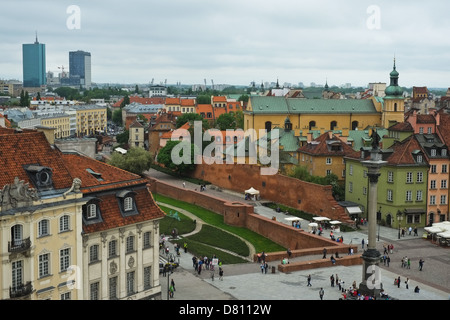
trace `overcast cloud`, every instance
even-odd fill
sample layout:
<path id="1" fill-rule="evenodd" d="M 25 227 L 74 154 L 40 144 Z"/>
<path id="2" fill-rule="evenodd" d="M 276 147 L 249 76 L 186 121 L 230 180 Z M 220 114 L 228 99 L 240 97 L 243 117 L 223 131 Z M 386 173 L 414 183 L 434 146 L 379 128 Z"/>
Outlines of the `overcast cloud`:
<path id="1" fill-rule="evenodd" d="M 2 0 L 0 8 L 0 79 L 22 79 L 22 43 L 33 43 L 36 30 L 40 42 L 46 44 L 46 69 L 57 74 L 59 66 L 69 67 L 68 51 L 80 50 L 92 52 L 92 81 L 100 83 L 148 83 L 153 79 L 157 82 L 199 84 L 206 78 L 208 82 L 247 85 L 252 82 L 274 81 L 309 84 L 313 82 L 324 84 L 327 78 L 330 85 L 350 84 L 365 86 L 370 82 L 388 82 L 395 53 L 401 86 L 450 87 L 449 69 L 450 65 L 449 19 L 450 1 L 372 1 L 350 0 L 346 1 L 254 0 L 132 0 L 128 1 Z M 80 29 L 69 29 L 66 24 L 72 15 L 66 11 L 71 4 L 80 8 Z"/>

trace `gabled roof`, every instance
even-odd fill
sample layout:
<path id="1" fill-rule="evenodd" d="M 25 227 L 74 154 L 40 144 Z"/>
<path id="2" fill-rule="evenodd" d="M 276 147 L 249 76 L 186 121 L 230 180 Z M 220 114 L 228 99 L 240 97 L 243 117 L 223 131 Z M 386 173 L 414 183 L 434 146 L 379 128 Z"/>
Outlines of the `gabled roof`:
<path id="1" fill-rule="evenodd" d="M 411 136 L 400 142 L 395 142 L 391 149 L 393 150 L 392 154 L 385 159 L 389 164 L 394 165 L 417 165 L 413 155 L 417 150 L 422 150 L 420 144 L 414 136 Z M 426 165 L 425 161 L 422 165 Z"/>
<path id="2" fill-rule="evenodd" d="M 99 202 L 100 210 L 102 217 L 102 221 L 94 224 L 83 224 L 83 230 L 86 234 L 96 232 L 100 232 L 105 230 L 117 228 L 132 224 L 134 224 L 164 217 L 165 215 L 162 211 L 156 204 L 150 191 L 146 187 L 132 190 L 135 192 L 134 200 L 139 214 L 124 217 L 121 213 L 119 207 L 117 197 L 114 193 L 106 194 L 100 196 L 101 201 Z"/>
<path id="3" fill-rule="evenodd" d="M 434 116 L 430 114 L 417 114 L 417 123 L 426 124 L 435 124 L 436 122 L 436 120 Z"/>
<path id="4" fill-rule="evenodd" d="M 339 138 L 333 134 L 329 132 L 325 132 L 314 140 L 299 148 L 297 152 L 306 153 L 311 155 L 320 156 L 350 156 L 356 154 L 357 152 L 353 150 L 354 149 Z M 339 146 L 339 150 L 335 150 L 331 147 L 333 146 Z"/>
<path id="5" fill-rule="evenodd" d="M 2 129 L 0 132 L 0 190 L 4 185 L 12 183 L 15 177 L 30 184 L 30 188 L 34 186 L 24 167 L 24 166 L 34 164 L 52 169 L 53 189 L 59 189 L 70 188 L 72 184 L 73 179 L 61 157 L 60 151 L 51 147 L 46 138 L 43 132 L 31 131 L 24 131 L 21 133 L 14 133 L 14 130 Z"/>
<path id="6" fill-rule="evenodd" d="M 195 100 L 193 99 L 181 99 L 181 106 L 188 106 L 192 107 L 195 106 Z"/>
<path id="7" fill-rule="evenodd" d="M 165 105 L 180 105 L 180 98 L 175 98 L 167 97 L 165 100 Z"/>

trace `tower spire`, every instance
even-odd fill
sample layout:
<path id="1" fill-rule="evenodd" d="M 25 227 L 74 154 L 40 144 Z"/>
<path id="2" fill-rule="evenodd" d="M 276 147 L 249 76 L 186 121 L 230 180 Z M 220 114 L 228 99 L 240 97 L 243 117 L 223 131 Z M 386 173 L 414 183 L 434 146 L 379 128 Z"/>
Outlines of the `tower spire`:
<path id="1" fill-rule="evenodd" d="M 37 31 L 35 31 L 35 44 L 36 44 L 40 43 L 38 41 Z"/>

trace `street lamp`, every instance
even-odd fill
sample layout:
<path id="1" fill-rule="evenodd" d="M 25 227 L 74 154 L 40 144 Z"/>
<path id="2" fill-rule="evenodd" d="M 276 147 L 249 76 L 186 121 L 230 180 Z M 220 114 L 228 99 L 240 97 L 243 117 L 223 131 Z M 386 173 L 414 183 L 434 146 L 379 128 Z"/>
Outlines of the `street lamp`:
<path id="1" fill-rule="evenodd" d="M 377 212 L 377 216 L 378 232 L 378 242 L 380 239 L 380 230 L 381 214 L 381 205 L 379 209 Z"/>
<path id="2" fill-rule="evenodd" d="M 168 262 L 165 267 L 167 268 L 167 300 L 170 300 L 170 275 L 172 272 L 173 267 L 171 263 L 169 262 Z"/>
<path id="3" fill-rule="evenodd" d="M 400 224 L 403 218 L 402 213 L 399 209 L 397 213 L 398 227 L 398 239 L 402 238 L 400 236 Z"/>

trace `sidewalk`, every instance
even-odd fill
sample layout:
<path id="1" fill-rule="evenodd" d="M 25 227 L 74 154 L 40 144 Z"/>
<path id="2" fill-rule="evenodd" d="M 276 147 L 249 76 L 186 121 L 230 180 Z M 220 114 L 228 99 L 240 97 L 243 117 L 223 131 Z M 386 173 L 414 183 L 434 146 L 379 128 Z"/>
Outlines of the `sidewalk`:
<path id="1" fill-rule="evenodd" d="M 204 270 L 200 276 L 195 271 L 192 265 L 192 255 L 183 251 L 179 257 L 180 265 L 170 277 L 174 279 L 176 286 L 174 300 L 307 300 L 319 300 L 318 292 L 321 286 L 325 291 L 324 300 L 337 300 L 342 296 L 337 287 L 331 288 L 329 279 L 332 274 L 337 275 L 350 287 L 354 280 L 358 285 L 362 280 L 362 265 L 349 267 L 340 266 L 302 271 L 298 271 L 287 274 L 276 271 L 272 273 L 271 263 L 267 274 L 261 274 L 258 263 L 249 263 L 233 265 L 224 265 L 224 279 L 220 282 L 217 269 L 213 282 L 210 271 Z M 391 256 L 391 263 L 389 268 L 381 265 L 381 280 L 385 292 L 400 300 L 448 300 L 450 296 L 450 275 L 447 271 L 450 264 L 450 253 L 448 249 L 439 247 L 422 238 L 423 229 L 419 229 L 419 236 L 414 237 L 407 235 L 398 239 L 398 230 L 386 227 L 379 226 L 379 242 L 377 239 L 377 249 L 383 254 L 383 244 L 394 244 L 394 252 Z M 367 228 L 363 226 L 359 231 L 349 232 L 343 232 L 345 243 L 357 244 L 361 252 L 361 242 L 364 238 L 367 246 Z M 208 185 L 206 192 L 218 197 L 232 201 L 244 201 L 243 196 L 235 192 L 226 190 L 214 190 Z M 284 219 L 287 215 L 262 206 L 255 206 L 255 212 L 270 218 L 275 215 L 278 221 L 291 225 L 291 222 Z M 183 181 L 151 169 L 148 175 L 180 187 Z M 402 268 L 400 262 L 403 256 L 408 256 L 412 262 L 412 266 L 409 270 Z M 162 298 L 167 300 L 167 279 L 161 275 Z M 425 259 L 424 271 L 418 271 L 416 264 L 421 257 Z M 306 279 L 309 273 L 312 277 L 312 287 L 306 287 Z M 400 275 L 402 280 L 401 287 L 394 286 L 394 280 Z M 185 181 L 187 188 L 195 189 L 199 186 Z M 408 276 L 410 280 L 409 289 L 405 289 L 404 282 Z M 412 291 L 417 284 L 421 290 L 418 294 Z M 329 230 L 324 230 L 323 237 L 329 237 Z M 169 245 L 172 253 L 174 247 Z"/>

